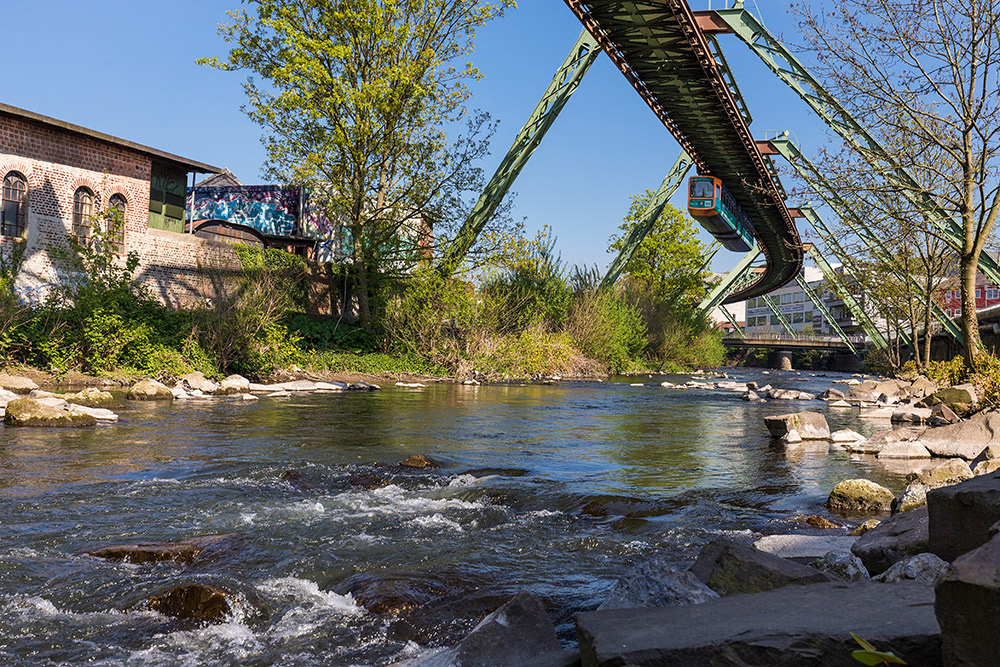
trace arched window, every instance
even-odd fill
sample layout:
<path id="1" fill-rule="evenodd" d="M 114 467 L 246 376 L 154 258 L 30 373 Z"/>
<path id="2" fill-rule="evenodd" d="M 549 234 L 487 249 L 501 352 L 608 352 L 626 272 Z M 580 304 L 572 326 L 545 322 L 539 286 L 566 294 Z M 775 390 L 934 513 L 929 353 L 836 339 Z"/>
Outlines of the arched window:
<path id="1" fill-rule="evenodd" d="M 109 206 L 117 210 L 119 214 L 112 217 L 112 225 L 109 230 L 109 239 L 118 254 L 124 254 L 125 250 L 125 224 L 127 209 L 127 201 L 123 195 L 116 193 L 109 198 Z"/>
<path id="2" fill-rule="evenodd" d="M 3 184 L 2 201 L 2 208 L 0 208 L 0 236 L 6 236 L 17 237 L 22 235 L 25 229 L 27 208 L 27 181 L 21 173 L 11 171 L 5 176 Z"/>
<path id="3" fill-rule="evenodd" d="M 77 242 L 83 246 L 88 246 L 90 241 L 92 230 L 92 217 L 94 210 L 94 195 L 92 191 L 85 187 L 79 187 L 74 194 L 73 227 L 72 233 Z"/>

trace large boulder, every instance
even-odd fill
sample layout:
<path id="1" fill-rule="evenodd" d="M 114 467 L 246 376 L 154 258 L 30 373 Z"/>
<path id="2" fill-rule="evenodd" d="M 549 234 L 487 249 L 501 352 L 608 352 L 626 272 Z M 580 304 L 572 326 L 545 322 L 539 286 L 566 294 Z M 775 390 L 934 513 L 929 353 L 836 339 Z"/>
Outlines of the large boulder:
<path id="1" fill-rule="evenodd" d="M 824 440 L 830 438 L 830 429 L 824 416 L 818 413 L 805 411 L 804 412 L 765 417 L 765 423 L 771 436 L 775 438 L 781 438 L 785 436 L 791 431 L 795 430 L 803 440 L 817 439 Z"/>
<path id="2" fill-rule="evenodd" d="M 699 604 L 719 597 L 718 593 L 709 588 L 690 571 L 678 569 L 669 565 L 667 561 L 657 558 L 653 558 L 638 565 L 610 591 L 608 596 L 598 608 L 599 610 L 624 608 L 655 607 L 674 605 Z"/>
<path id="3" fill-rule="evenodd" d="M 37 389 L 38 385 L 33 381 L 27 377 L 11 375 L 6 373 L 0 373 L 0 388 L 21 395 L 28 394 L 32 391 Z"/>
<path id="4" fill-rule="evenodd" d="M 897 442 L 889 444 L 878 451 L 877 457 L 881 459 L 895 458 L 900 459 L 931 458 L 931 454 L 923 444 L 919 441 L 909 441 L 905 442 Z"/>
<path id="5" fill-rule="evenodd" d="M 939 390 L 919 401 L 916 405 L 921 408 L 932 408 L 939 405 L 944 405 L 954 412 L 960 415 L 969 413 L 978 400 L 977 392 L 974 385 L 966 384 Z"/>
<path id="6" fill-rule="evenodd" d="M 907 423 L 922 424 L 927 423 L 932 416 L 932 410 L 929 408 L 924 408 L 909 406 L 902 406 L 894 410 L 890 418 L 893 423 Z"/>
<path id="7" fill-rule="evenodd" d="M 889 489 L 867 479 L 858 478 L 843 481 L 837 484 L 830 493 L 827 503 L 828 509 L 848 514 L 866 514 L 888 512 L 894 499 L 894 495 Z"/>
<path id="8" fill-rule="evenodd" d="M 40 427 L 87 427 L 96 425 L 96 420 L 94 416 L 77 411 L 50 406 L 38 400 L 29 398 L 18 398 L 7 403 L 4 419 L 4 423 L 11 426 Z"/>
<path id="9" fill-rule="evenodd" d="M 977 476 L 958 484 L 935 489 L 927 492 L 927 505 L 930 519 L 929 542 L 929 552 L 949 561 L 986 543 L 991 537 L 991 529 L 1000 519 L 1000 471 L 991 474 Z"/>
<path id="10" fill-rule="evenodd" d="M 858 403 L 863 402 L 874 403 L 881 392 L 876 393 L 880 383 L 870 380 L 866 380 L 852 387 L 845 395 L 844 400 L 853 403 Z"/>
<path id="11" fill-rule="evenodd" d="M 919 508 L 912 511 L 897 514 L 881 522 L 878 526 L 862 535 L 850 550 L 860 558 L 869 572 L 873 575 L 881 574 L 895 563 L 914 555 L 928 551 L 928 513 L 926 508 Z"/>
<path id="12" fill-rule="evenodd" d="M 937 385 L 926 378 L 927 377 L 920 376 L 910 385 L 909 390 L 910 397 L 913 399 L 920 399 L 937 391 Z"/>
<path id="13" fill-rule="evenodd" d="M 691 570 L 694 575 L 713 590 L 722 595 L 741 593 L 755 593 L 791 585 L 812 584 L 831 580 L 829 576 L 810 567 L 766 553 L 755 548 L 719 538 L 703 548 Z"/>
<path id="14" fill-rule="evenodd" d="M 950 666 L 964 666 L 995 665 L 1000 654 L 1000 633 L 996 624 L 1000 616 L 1000 537 L 996 537 L 957 558 L 952 565 L 951 571 L 936 585 L 935 610 L 941 628 L 944 664 Z"/>
<path id="15" fill-rule="evenodd" d="M 113 404 L 117 402 L 114 395 L 109 392 L 92 387 L 77 392 L 61 394 L 59 397 L 71 403 L 82 405 L 88 407 L 97 408 Z"/>
<path id="16" fill-rule="evenodd" d="M 959 457 L 972 461 L 989 445 L 1000 439 L 1000 412 L 994 411 L 978 413 L 966 421 L 929 429 L 919 439 L 933 455 L 948 458 Z"/>
<path id="17" fill-rule="evenodd" d="M 250 391 L 250 384 L 249 380 L 238 374 L 233 374 L 225 378 L 220 384 L 217 393 L 224 394 L 242 394 Z"/>
<path id="18" fill-rule="evenodd" d="M 850 653 L 858 648 L 851 638 L 852 632 L 906 660 L 909 665 L 940 665 L 940 630 L 933 610 L 934 592 L 932 586 L 916 582 L 885 584 L 836 582 L 809 586 L 791 586 L 755 595 L 736 595 L 691 606 L 644 609 L 599 611 L 580 614 L 576 618 L 582 667 L 658 665 L 766 665 L 770 666 L 817 665 L 841 667 L 857 666 Z"/>
<path id="19" fill-rule="evenodd" d="M 485 618 L 457 646 L 408 662 L 406 667 L 518 667 L 532 659 L 548 653 L 558 654 L 561 648 L 553 625 L 541 601 L 532 595 L 522 592 Z"/>
<path id="20" fill-rule="evenodd" d="M 174 400 L 174 395 L 168 387 L 157 381 L 150 379 L 143 379 L 131 386 L 128 390 L 126 396 L 130 400 Z"/>

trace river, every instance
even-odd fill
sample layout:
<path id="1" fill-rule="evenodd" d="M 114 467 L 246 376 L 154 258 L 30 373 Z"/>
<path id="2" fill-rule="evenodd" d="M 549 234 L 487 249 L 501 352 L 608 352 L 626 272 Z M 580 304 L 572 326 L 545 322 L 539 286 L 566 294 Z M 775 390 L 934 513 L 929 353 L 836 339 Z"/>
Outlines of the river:
<path id="1" fill-rule="evenodd" d="M 832 428 L 875 429 L 850 413 L 834 413 L 819 401 L 748 403 L 732 392 L 659 388 L 661 380 L 683 381 L 688 377 L 646 376 L 599 383 L 568 382 L 551 385 L 431 385 L 426 388 L 311 395 L 246 402 L 231 399 L 122 404 L 120 423 L 79 430 L 0 428 L 0 665 L 385 665 L 418 654 L 430 645 L 455 641 L 502 598 L 523 589 L 543 598 L 565 644 L 573 641 L 572 614 L 597 606 L 629 563 L 658 553 L 689 562 L 702 544 L 721 534 L 746 539 L 762 534 L 805 530 L 796 515 L 827 514 L 821 504 L 837 481 L 863 475 L 898 491 L 906 482 L 875 462 L 810 446 L 782 446 L 770 440 L 762 422 L 765 415 L 808 409 L 826 413 Z M 192 582 L 213 583 L 236 593 L 237 611 L 225 624 L 187 625 L 136 607 L 140 601 L 171 586 Z M 131 565 L 78 554 L 105 545 L 178 539 L 232 533 L 231 546 L 217 558 L 191 564 Z M 735 370 L 732 378 L 819 393 L 841 375 Z M 436 470 L 406 470 L 395 464 L 417 452 L 442 464 Z"/>

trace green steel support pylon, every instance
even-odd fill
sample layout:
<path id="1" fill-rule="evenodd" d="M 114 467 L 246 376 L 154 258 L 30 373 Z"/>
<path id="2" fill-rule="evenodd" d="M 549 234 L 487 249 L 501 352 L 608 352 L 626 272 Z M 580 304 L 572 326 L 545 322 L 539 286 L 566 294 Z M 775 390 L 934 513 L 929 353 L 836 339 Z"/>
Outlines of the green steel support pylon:
<path id="1" fill-rule="evenodd" d="M 706 317 L 731 293 L 736 286 L 744 281 L 751 271 L 753 262 L 762 254 L 759 247 L 755 245 L 741 260 L 703 300 L 697 309 Z"/>
<path id="2" fill-rule="evenodd" d="M 796 275 L 796 281 L 799 286 L 821 313 L 826 321 L 848 348 L 858 359 L 862 359 L 863 355 L 856 349 L 849 337 L 838 324 L 832 314 L 822 301 L 822 299 L 801 275 Z"/>
<path id="3" fill-rule="evenodd" d="M 898 267 L 893 254 L 876 235 L 872 233 L 816 166 L 804 155 L 799 147 L 787 138 L 773 139 L 770 144 L 792 165 L 807 184 L 822 195 L 844 223 L 867 245 L 878 258 L 892 268 L 897 277 L 908 282 L 919 295 L 926 296 L 926 289 L 908 273 Z M 933 318 L 957 341 L 964 345 L 964 339 L 958 326 L 941 308 L 935 299 L 931 299 Z M 834 251 L 842 259 L 849 256 L 838 243 L 835 243 Z M 820 219 L 820 224 L 828 239 L 836 238 Z M 818 215 L 813 211 L 813 216 L 818 220 Z"/>
<path id="4" fill-rule="evenodd" d="M 771 297 L 770 294 L 765 294 L 758 298 L 765 300 L 764 301 L 789 336 L 796 339 L 796 333 L 792 327 L 791 324 L 780 310 L 778 306 Z"/>
<path id="5" fill-rule="evenodd" d="M 813 245 L 806 251 L 820 269 L 829 284 L 859 322 L 872 342 L 881 349 L 889 349 L 889 343 L 883 334 L 878 329 L 854 297 L 850 290 L 835 272 L 820 252 L 817 246 Z"/>
<path id="6" fill-rule="evenodd" d="M 719 308 L 733 327 L 738 336 L 745 339 L 746 335 L 744 330 L 729 310 L 725 306 L 724 304 L 720 304 Z"/>
<path id="7" fill-rule="evenodd" d="M 744 9 L 742 0 L 736 0 L 733 8 L 707 12 L 720 18 L 765 64 L 777 77 L 801 97 L 817 115 L 870 163 L 876 159 L 885 166 L 880 170 L 890 183 L 897 185 L 905 197 L 931 222 L 946 241 L 958 250 L 962 247 L 964 233 L 960 224 L 956 222 L 901 164 L 883 147 L 880 142 L 843 107 L 784 45 L 777 39 L 748 11 Z M 985 251 L 980 257 L 979 268 L 993 285 L 1000 285 L 1000 263 Z"/>
<path id="8" fill-rule="evenodd" d="M 690 157 L 683 149 L 665 178 L 650 203 L 643 212 L 640 219 L 630 233 L 618 255 L 609 267 L 601 283 L 601 288 L 607 288 L 613 286 L 641 243 L 663 211 L 669 200 L 681 185 L 692 164 Z"/>
<path id="9" fill-rule="evenodd" d="M 705 251 L 704 260 L 699 272 L 703 274 L 708 270 L 715 256 L 722 247 L 721 242 L 714 240 Z"/>
<path id="10" fill-rule="evenodd" d="M 559 69 L 542 98 L 519 133 L 454 240 L 445 252 L 438 266 L 439 271 L 444 275 L 450 275 L 456 270 L 509 190 L 520 172 L 579 84 L 582 78 L 601 51 L 599 46 L 588 31 L 584 29 L 566 60 Z"/>

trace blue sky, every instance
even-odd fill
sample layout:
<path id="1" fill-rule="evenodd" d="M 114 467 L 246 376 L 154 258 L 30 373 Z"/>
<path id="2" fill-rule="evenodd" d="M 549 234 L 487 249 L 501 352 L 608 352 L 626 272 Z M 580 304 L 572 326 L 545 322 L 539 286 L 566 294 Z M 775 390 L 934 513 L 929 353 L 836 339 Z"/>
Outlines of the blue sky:
<path id="1" fill-rule="evenodd" d="M 261 182 L 259 171 L 265 157 L 259 141 L 261 130 L 242 115 L 242 76 L 195 65 L 197 57 L 226 54 L 215 27 L 239 0 L 173 0 L 164 4 L 132 0 L 36 0 L 5 7 L 4 27 L 6 60 L 1 101 L 231 170 L 246 183 Z M 613 257 L 605 253 L 609 238 L 627 211 L 630 194 L 657 187 L 678 154 L 679 147 L 606 56 L 601 55 L 515 184 L 515 215 L 532 231 L 546 224 L 553 228 L 563 258 L 570 263 L 605 266 Z M 581 26 L 561 0 L 520 0 L 520 7 L 480 31 L 473 60 L 484 76 L 474 87 L 473 106 L 487 111 L 501 123 L 484 169 L 491 174 L 580 33 Z M 821 122 L 734 37 L 724 35 L 722 44 L 754 116 L 753 131 L 760 138 L 768 131 L 789 129 L 808 151 L 827 141 Z M 772 32 L 794 36 L 795 24 L 784 3 L 763 3 L 763 19 Z M 722 250 L 716 257 L 714 270 L 729 270 L 740 257 Z M 690 0 L 694 9 L 709 8 L 709 0 Z M 673 203 L 684 208 L 680 193 Z"/>

